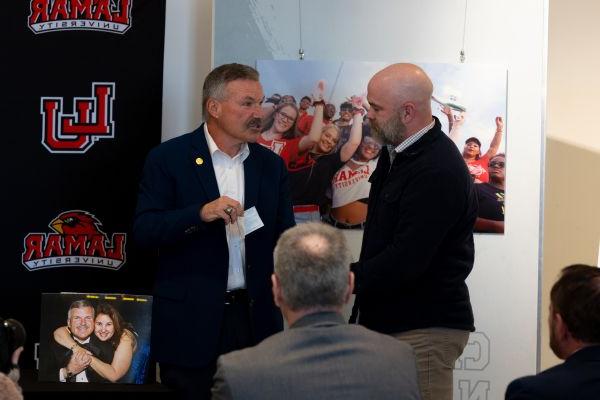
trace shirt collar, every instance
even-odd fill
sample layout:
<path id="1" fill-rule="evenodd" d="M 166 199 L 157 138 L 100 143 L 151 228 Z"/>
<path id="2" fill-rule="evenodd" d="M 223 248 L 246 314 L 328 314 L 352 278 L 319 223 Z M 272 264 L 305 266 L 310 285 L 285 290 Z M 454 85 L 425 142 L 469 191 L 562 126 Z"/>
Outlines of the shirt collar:
<path id="1" fill-rule="evenodd" d="M 88 337 L 84 340 L 82 340 L 74 336 L 73 335 L 73 339 L 79 343 L 80 344 L 86 344 L 90 342 L 91 336 Z"/>
<path id="2" fill-rule="evenodd" d="M 211 157 L 214 157 L 214 154 L 218 152 L 219 153 L 233 160 L 239 157 L 241 162 L 245 161 L 245 160 L 249 155 L 250 151 L 249 147 L 247 143 L 243 143 L 239 152 L 233 157 L 231 157 L 218 148 L 212 137 L 209 133 L 207 124 L 205 122 L 204 127 L 204 132 L 208 147 Z"/>
<path id="3" fill-rule="evenodd" d="M 400 153 L 416 142 L 422 137 L 431 129 L 432 129 L 435 124 L 435 120 L 434 119 L 426 126 L 405 140 L 393 149 L 396 153 Z"/>

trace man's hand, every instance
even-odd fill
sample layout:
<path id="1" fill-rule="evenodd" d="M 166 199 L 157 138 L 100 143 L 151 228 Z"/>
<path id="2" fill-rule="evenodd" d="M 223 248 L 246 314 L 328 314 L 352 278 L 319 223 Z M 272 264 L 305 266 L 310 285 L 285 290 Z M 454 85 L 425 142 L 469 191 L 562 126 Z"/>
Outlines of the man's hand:
<path id="1" fill-rule="evenodd" d="M 73 354 L 66 367 L 67 371 L 75 375 L 79 373 L 88 367 L 91 362 L 91 355 L 84 353 Z"/>
<path id="2" fill-rule="evenodd" d="M 80 358 L 87 354 L 88 355 L 92 355 L 92 353 L 84 348 L 76 344 L 72 349 L 73 355 Z"/>
<path id="3" fill-rule="evenodd" d="M 243 215 L 243 210 L 242 206 L 238 201 L 226 196 L 222 196 L 217 199 L 204 205 L 200 211 L 200 218 L 205 222 L 211 222 L 222 218 L 226 224 L 235 223 L 238 217 Z"/>

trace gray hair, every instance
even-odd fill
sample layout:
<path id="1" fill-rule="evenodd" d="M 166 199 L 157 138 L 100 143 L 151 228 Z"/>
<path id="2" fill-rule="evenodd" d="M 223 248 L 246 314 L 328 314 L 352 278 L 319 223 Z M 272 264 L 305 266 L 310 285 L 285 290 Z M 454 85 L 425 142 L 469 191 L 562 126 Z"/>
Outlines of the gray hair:
<path id="1" fill-rule="evenodd" d="M 283 299 L 288 307 L 294 311 L 313 309 L 338 307 L 343 306 L 348 285 L 349 268 L 351 257 L 344 235 L 338 230 L 322 223 L 312 222 L 297 225 L 283 233 L 279 239 L 274 251 L 274 269 L 281 286 Z"/>
<path id="2" fill-rule="evenodd" d="M 213 98 L 219 100 L 223 100 L 225 96 L 225 88 L 228 82 L 239 80 L 244 80 L 259 81 L 259 73 L 253 67 L 241 64 L 233 63 L 231 64 L 225 64 L 213 69 L 206 77 L 203 86 L 203 97 L 202 101 L 203 113 L 203 118 L 207 121 L 208 113 L 206 107 L 209 98 Z"/>
<path id="3" fill-rule="evenodd" d="M 80 308 L 84 308 L 88 307 L 92 308 L 93 312 L 93 314 L 95 314 L 95 310 L 93 305 L 92 304 L 89 300 L 81 299 L 82 300 L 77 300 L 71 303 L 71 304 L 68 311 L 68 320 L 70 319 L 71 315 L 71 310 Z"/>

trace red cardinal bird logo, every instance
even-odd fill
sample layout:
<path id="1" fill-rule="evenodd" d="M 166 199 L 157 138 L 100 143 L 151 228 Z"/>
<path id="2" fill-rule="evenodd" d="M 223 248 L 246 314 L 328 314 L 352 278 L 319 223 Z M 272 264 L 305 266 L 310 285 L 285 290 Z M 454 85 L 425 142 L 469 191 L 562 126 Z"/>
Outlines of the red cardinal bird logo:
<path id="1" fill-rule="evenodd" d="M 69 210 L 62 213 L 52 220 L 48 226 L 55 232 L 48 233 L 29 233 L 24 240 L 24 250 L 22 254 L 22 263 L 29 271 L 50 268 L 73 266 L 118 269 L 125 263 L 125 253 L 126 233 L 113 233 L 110 238 L 101 228 L 103 224 L 92 213 L 81 210 Z"/>
<path id="2" fill-rule="evenodd" d="M 58 233 L 62 235 L 73 235 L 77 236 L 82 235 L 86 235 L 90 236 L 95 235 L 105 235 L 99 228 L 102 224 L 95 216 L 85 211 L 68 211 L 63 213 L 51 222 L 49 226 Z"/>

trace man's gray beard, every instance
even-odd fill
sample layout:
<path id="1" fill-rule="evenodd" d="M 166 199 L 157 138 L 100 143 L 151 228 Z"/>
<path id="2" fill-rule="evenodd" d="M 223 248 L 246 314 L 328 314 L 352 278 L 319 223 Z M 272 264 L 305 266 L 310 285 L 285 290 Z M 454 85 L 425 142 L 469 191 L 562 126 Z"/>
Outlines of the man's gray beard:
<path id="1" fill-rule="evenodd" d="M 385 124 L 381 125 L 380 124 L 371 122 L 371 128 L 373 132 L 375 137 L 380 140 L 383 144 L 388 145 L 392 145 L 397 146 L 405 140 L 406 127 L 400 120 L 399 116 L 393 115 Z"/>

